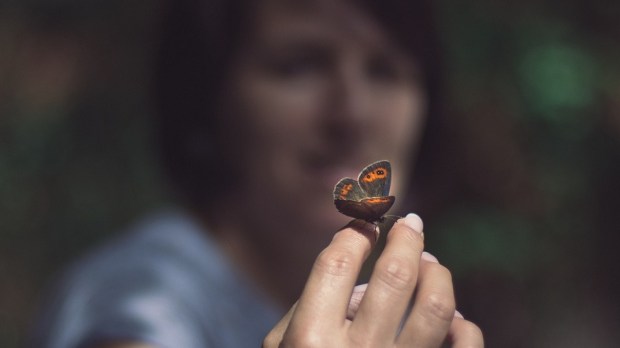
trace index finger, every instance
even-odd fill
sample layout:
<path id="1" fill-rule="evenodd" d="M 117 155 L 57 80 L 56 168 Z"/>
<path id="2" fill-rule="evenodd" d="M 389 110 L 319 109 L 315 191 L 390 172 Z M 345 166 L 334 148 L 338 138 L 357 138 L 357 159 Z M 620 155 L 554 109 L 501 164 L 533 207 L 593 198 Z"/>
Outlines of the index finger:
<path id="1" fill-rule="evenodd" d="M 298 328 L 302 330 L 317 330 L 340 328 L 345 322 L 349 300 L 364 259 L 369 255 L 371 248 L 376 239 L 376 226 L 361 220 L 354 220 L 344 228 L 336 233 L 331 243 L 319 255 L 314 264 L 299 301 L 290 325 L 289 330 L 294 331 Z"/>

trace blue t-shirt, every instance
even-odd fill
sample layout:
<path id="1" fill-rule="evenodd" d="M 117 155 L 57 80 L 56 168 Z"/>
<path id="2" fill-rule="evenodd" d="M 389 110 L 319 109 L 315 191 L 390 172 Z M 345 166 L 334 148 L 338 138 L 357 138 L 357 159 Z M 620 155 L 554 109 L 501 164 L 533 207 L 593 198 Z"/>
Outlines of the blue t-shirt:
<path id="1" fill-rule="evenodd" d="M 264 337 L 283 314 L 275 305 L 259 294 L 256 288 L 243 278 L 200 226 L 187 215 L 179 211 L 167 211 L 152 216 L 135 225 L 126 236 L 96 251 L 69 271 L 52 294 L 44 311 L 39 317 L 31 341 L 33 348 L 71 348 L 84 347 L 108 340 L 135 340 L 166 348 L 245 347 L 259 347 Z"/>

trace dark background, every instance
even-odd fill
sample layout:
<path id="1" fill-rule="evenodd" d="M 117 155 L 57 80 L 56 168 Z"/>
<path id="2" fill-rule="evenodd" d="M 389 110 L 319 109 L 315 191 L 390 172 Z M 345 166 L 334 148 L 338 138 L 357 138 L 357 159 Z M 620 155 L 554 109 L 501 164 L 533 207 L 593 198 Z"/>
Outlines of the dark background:
<path id="1" fill-rule="evenodd" d="M 513 5 L 490 0 L 452 1 L 436 2 L 444 44 L 447 83 L 444 100 L 450 137 L 444 144 L 452 148 L 444 199 L 430 221 L 425 221 L 428 249 L 453 271 L 461 313 L 484 328 L 488 347 L 613 347 L 620 341 L 620 224 L 617 220 L 620 197 L 620 1 L 521 1 Z M 11 1 L 0 2 L 0 347 L 18 347 L 44 289 L 62 267 L 92 246 L 110 237 L 138 215 L 166 202 L 151 143 L 149 117 L 152 113 L 148 90 L 159 1 Z"/>

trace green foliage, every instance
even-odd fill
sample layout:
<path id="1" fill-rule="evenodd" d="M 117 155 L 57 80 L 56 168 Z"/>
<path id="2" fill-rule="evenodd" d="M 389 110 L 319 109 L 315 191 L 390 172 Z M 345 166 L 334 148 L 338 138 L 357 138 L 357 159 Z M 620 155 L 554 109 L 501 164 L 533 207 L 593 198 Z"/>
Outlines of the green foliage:
<path id="1" fill-rule="evenodd" d="M 539 235 L 538 227 L 518 216 L 507 216 L 504 212 L 485 209 L 476 209 L 472 207 L 464 207 L 445 217 L 437 224 L 433 230 L 428 231 L 428 244 L 432 251 L 437 253 L 443 263 L 450 266 L 457 278 L 465 277 L 480 270 L 506 275 L 520 279 L 526 277 L 533 272 L 540 263 L 542 257 L 540 248 L 545 244 L 544 237 Z M 553 252 L 552 248 L 546 252 Z"/>

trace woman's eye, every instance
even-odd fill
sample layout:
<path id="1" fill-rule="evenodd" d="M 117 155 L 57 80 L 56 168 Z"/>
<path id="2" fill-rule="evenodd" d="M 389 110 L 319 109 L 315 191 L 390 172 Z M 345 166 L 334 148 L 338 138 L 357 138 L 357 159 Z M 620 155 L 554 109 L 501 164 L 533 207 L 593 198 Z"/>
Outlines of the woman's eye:
<path id="1" fill-rule="evenodd" d="M 267 68 L 270 73 L 279 78 L 292 78 L 301 77 L 313 74 L 319 74 L 325 67 L 325 61 L 316 55 L 306 54 L 298 54 L 298 55 L 279 57 L 274 57 L 267 62 Z"/>
<path id="2" fill-rule="evenodd" d="M 405 82 L 412 78 L 412 74 L 408 69 L 397 62 L 384 57 L 378 57 L 370 60 L 367 64 L 367 75 L 370 80 L 378 82 Z"/>

